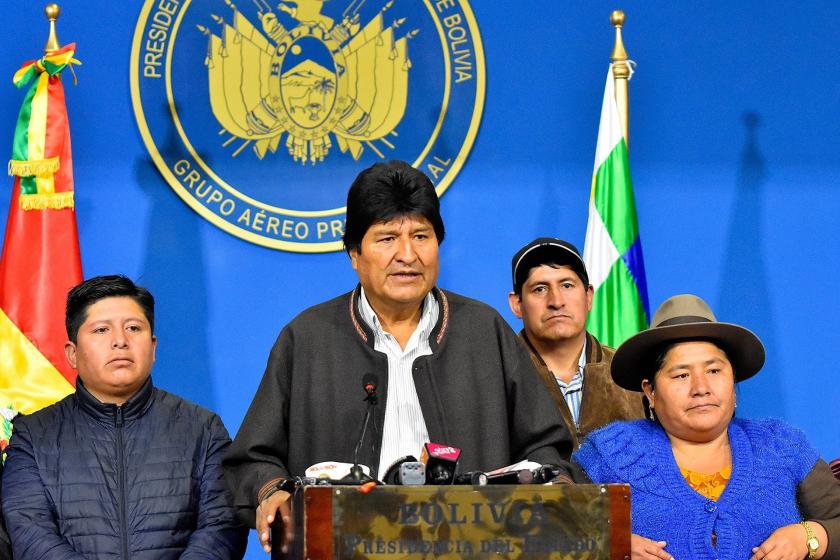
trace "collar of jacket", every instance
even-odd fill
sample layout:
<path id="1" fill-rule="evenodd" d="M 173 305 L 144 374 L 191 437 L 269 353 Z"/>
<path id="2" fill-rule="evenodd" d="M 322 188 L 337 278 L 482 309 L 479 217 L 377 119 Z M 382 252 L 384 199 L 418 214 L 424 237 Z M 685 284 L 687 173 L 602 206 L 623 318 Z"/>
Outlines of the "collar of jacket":
<path id="1" fill-rule="evenodd" d="M 435 301 L 439 308 L 438 320 L 430 334 L 429 344 L 433 352 L 441 345 L 448 331 L 449 319 L 449 304 L 447 296 L 441 289 L 434 287 L 432 291 Z M 374 335 L 372 330 L 360 315 L 358 311 L 358 300 L 361 295 L 361 286 L 357 285 L 350 295 L 348 304 L 350 317 L 357 333 L 366 344 L 372 348 L 374 347 Z"/>
<path id="2" fill-rule="evenodd" d="M 115 417 L 119 407 L 114 404 L 103 403 L 89 392 L 82 381 L 81 377 L 77 377 L 75 397 L 77 402 L 82 409 L 94 418 L 111 422 Z M 151 405 L 154 386 L 150 376 L 137 392 L 121 406 L 124 422 L 143 416 Z"/>
<path id="3" fill-rule="evenodd" d="M 586 331 L 586 364 L 597 363 L 603 361 L 604 357 L 604 353 L 600 342 L 592 334 Z M 547 367 L 543 359 L 530 340 L 524 328 L 520 332 L 521 337 L 528 347 L 531 352 L 539 361 L 543 366 Z"/>

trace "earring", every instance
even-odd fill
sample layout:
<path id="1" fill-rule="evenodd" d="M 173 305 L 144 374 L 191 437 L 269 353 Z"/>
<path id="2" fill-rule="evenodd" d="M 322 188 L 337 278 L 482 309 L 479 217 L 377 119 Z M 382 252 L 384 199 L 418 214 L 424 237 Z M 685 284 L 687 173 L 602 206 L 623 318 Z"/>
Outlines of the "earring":
<path id="1" fill-rule="evenodd" d="M 649 406 L 648 414 L 649 418 L 651 421 L 655 421 L 656 418 L 655 417 L 654 408 L 651 406 Z"/>

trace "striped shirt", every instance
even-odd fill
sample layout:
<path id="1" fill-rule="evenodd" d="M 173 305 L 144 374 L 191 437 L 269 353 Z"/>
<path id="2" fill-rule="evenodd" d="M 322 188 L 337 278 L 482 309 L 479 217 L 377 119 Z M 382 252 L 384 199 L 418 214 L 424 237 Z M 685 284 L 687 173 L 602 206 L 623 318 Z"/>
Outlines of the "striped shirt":
<path id="1" fill-rule="evenodd" d="M 412 370 L 414 361 L 419 357 L 432 354 L 429 342 L 430 334 L 437 322 L 439 314 L 439 308 L 431 292 L 423 300 L 420 321 L 403 350 L 394 336 L 384 330 L 373 309 L 370 305 L 362 287 L 358 305 L 358 312 L 374 333 L 374 349 L 385 354 L 388 360 L 388 373 L 387 396 L 378 477 L 381 480 L 390 465 L 402 456 L 413 455 L 419 459 L 423 446 L 430 440 L 414 383 Z"/>
<path id="2" fill-rule="evenodd" d="M 564 397 L 576 427 L 579 428 L 579 422 L 580 408 L 583 391 L 583 383 L 584 369 L 586 362 L 586 341 L 585 340 L 578 364 L 578 371 L 572 378 L 568 384 L 555 375 L 555 379 Z"/>

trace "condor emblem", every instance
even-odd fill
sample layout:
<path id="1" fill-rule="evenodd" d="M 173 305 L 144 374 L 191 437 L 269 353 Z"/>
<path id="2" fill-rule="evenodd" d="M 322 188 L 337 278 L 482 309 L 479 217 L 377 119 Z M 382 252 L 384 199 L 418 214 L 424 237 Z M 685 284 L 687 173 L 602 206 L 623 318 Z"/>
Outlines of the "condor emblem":
<path id="1" fill-rule="evenodd" d="M 147 0 L 140 14 L 133 40 L 130 77 L 134 112 L 145 143 L 156 166 L 176 193 L 200 215 L 235 236 L 267 247 L 300 252 L 340 251 L 347 189 L 358 171 L 378 161 L 404 159 L 429 174 L 441 196 L 460 170 L 475 140 L 482 112 L 485 90 L 484 54 L 475 19 L 467 0 L 302 0 L 271 3 L 264 0 Z"/>

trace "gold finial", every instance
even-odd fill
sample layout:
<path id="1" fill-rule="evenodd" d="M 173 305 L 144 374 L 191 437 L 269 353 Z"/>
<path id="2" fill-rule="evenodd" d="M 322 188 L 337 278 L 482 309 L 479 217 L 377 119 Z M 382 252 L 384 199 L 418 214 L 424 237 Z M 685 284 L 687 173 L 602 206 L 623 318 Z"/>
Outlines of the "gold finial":
<path id="1" fill-rule="evenodd" d="M 628 82 L 630 74 L 630 69 L 628 63 L 628 56 L 623 43 L 622 30 L 625 20 L 625 16 L 622 10 L 614 10 L 610 17 L 611 24 L 615 27 L 615 42 L 611 57 L 615 88 L 615 97 L 626 145 L 629 145 L 629 121 Z"/>
<path id="2" fill-rule="evenodd" d="M 45 14 L 50 23 L 49 37 L 45 46 L 45 53 L 49 54 L 58 50 L 61 48 L 60 43 L 58 42 L 55 23 L 60 14 L 60 7 L 54 3 L 50 3 L 45 8 Z"/>
<path id="3" fill-rule="evenodd" d="M 627 60 L 628 56 L 623 43 L 622 34 L 622 26 L 624 25 L 625 17 L 624 12 L 620 10 L 614 10 L 611 15 L 610 19 L 611 23 L 616 29 L 616 35 L 614 47 L 611 57 L 612 62 L 622 62 Z"/>

